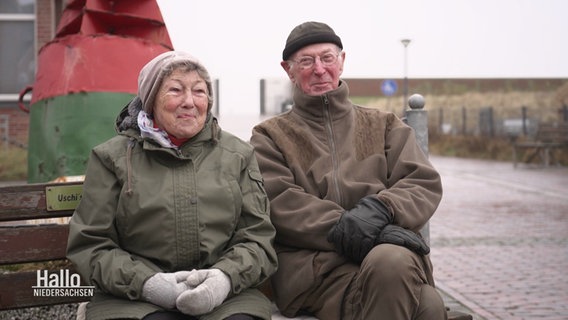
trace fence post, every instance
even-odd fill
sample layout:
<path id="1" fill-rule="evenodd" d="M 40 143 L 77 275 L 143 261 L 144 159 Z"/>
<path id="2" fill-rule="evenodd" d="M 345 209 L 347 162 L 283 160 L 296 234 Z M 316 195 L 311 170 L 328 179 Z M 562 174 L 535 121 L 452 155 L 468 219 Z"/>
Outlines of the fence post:
<path id="1" fill-rule="evenodd" d="M 428 155 L 428 115 L 426 110 L 424 110 L 425 101 L 422 95 L 418 94 L 413 94 L 408 100 L 408 105 L 410 109 L 406 111 L 407 124 L 413 128 L 414 128 L 417 140 L 420 146 L 426 155 Z"/>
<path id="2" fill-rule="evenodd" d="M 438 116 L 438 120 L 437 133 L 440 134 L 444 134 L 444 112 L 442 107 L 440 107 Z"/>
<path id="3" fill-rule="evenodd" d="M 466 106 L 462 106 L 461 111 L 462 109 L 462 123 L 461 134 L 464 136 L 468 135 L 467 134 L 467 111 L 465 107 Z"/>
<path id="4" fill-rule="evenodd" d="M 526 106 L 522 106 L 521 108 L 522 118 L 522 132 L 523 136 L 527 136 L 528 132 L 527 127 L 527 120 L 528 122 L 527 115 L 527 108 Z"/>
<path id="5" fill-rule="evenodd" d="M 428 144 L 428 114 L 426 110 L 424 110 L 425 102 L 424 97 L 419 94 L 413 94 L 408 100 L 408 105 L 410 109 L 406 111 L 406 123 L 414 129 L 418 144 L 427 157 L 429 153 Z M 422 229 L 420 232 L 428 245 L 430 244 L 429 221 Z"/>
<path id="6" fill-rule="evenodd" d="M 9 121 L 9 115 L 0 115 L 0 128 L 1 138 L 2 142 L 7 149 L 9 142 L 9 126 L 10 128 Z"/>

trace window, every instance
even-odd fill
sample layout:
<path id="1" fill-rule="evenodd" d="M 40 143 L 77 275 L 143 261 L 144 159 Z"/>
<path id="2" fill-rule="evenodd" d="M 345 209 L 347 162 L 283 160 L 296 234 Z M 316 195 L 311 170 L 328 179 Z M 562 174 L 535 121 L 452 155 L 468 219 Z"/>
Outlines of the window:
<path id="1" fill-rule="evenodd" d="M 35 75 L 35 62 L 36 58 L 35 51 L 35 0 L 0 0 L 0 41 L 2 48 L 0 51 L 0 75 L 0 105 L 4 105 L 1 102 L 17 101 L 18 93 L 27 86 L 33 84 Z"/>

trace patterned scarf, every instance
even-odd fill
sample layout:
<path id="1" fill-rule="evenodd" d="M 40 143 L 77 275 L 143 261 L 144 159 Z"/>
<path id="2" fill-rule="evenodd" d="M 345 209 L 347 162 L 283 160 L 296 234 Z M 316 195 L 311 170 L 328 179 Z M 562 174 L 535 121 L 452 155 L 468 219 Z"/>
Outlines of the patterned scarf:
<path id="1" fill-rule="evenodd" d="M 168 136 L 167 132 L 159 128 L 154 127 L 154 123 L 152 119 L 148 115 L 145 111 L 141 110 L 138 114 L 137 122 L 141 132 L 141 136 L 144 138 L 149 138 L 157 142 L 162 146 L 168 148 L 178 149 L 178 146 L 172 143 Z"/>

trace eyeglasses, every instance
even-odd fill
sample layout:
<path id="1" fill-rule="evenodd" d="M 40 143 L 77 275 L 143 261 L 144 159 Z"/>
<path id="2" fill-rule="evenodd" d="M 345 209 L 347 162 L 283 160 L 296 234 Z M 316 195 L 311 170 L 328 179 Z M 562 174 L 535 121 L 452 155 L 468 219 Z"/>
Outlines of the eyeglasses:
<path id="1" fill-rule="evenodd" d="M 340 52 L 329 52 L 319 56 L 314 57 L 312 56 L 303 56 L 296 60 L 289 60 L 298 64 L 301 69 L 308 69 L 312 68 L 315 64 L 316 58 L 318 58 L 323 66 L 330 66 L 334 64 L 337 60 Z"/>

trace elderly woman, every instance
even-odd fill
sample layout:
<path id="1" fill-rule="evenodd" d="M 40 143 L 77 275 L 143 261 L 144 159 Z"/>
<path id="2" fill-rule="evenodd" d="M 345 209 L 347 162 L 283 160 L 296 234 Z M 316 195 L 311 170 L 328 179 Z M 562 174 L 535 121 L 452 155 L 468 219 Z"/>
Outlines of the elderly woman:
<path id="1" fill-rule="evenodd" d="M 269 207 L 260 172 L 251 145 L 220 129 L 210 112 L 212 104 L 212 87 L 210 77 L 203 65 L 187 53 L 172 51 L 157 56 L 140 70 L 138 95 L 122 111 L 116 121 L 117 135 L 93 149 L 88 164 L 82 200 L 71 220 L 67 254 L 83 278 L 96 287 L 96 293 L 86 308 L 86 319 L 270 319 L 271 302 L 255 288 L 276 270 L 277 258 L 272 246 L 275 232 L 269 218 Z"/>

